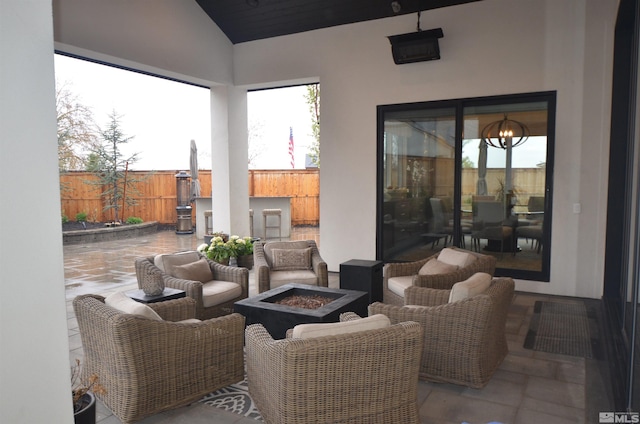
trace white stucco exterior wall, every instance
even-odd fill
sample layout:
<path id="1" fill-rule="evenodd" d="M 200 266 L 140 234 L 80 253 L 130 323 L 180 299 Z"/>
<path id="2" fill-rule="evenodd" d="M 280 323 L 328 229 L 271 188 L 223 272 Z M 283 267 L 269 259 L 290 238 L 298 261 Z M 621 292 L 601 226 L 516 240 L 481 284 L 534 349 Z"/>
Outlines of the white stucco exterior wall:
<path id="1" fill-rule="evenodd" d="M 393 62 L 387 36 L 415 31 L 416 16 L 409 15 L 234 45 L 234 80 L 236 85 L 249 86 L 318 76 L 322 87 L 321 123 L 321 252 L 331 271 L 338 271 L 340 263 L 353 258 L 373 259 L 375 255 L 376 105 L 556 90 L 557 94 L 556 139 L 554 178 L 551 283 L 517 281 L 517 289 L 552 294 L 597 298 L 601 296 L 604 258 L 612 52 L 617 1 L 588 0 L 567 2 L 528 0 L 486 0 L 422 13 L 422 29 L 443 27 L 444 38 L 440 40 L 442 60 L 397 66 Z M 581 204 L 582 213 L 574 214 L 574 203 Z"/>
<path id="2" fill-rule="evenodd" d="M 0 422 L 5 423 L 69 423 L 73 421 L 69 352 L 65 298 L 56 132 L 52 13 L 50 2 L 14 0 L 3 0 L 0 4 L 0 156 L 0 235 L 0 321 Z M 34 393 L 40 394 L 34 402 Z"/>

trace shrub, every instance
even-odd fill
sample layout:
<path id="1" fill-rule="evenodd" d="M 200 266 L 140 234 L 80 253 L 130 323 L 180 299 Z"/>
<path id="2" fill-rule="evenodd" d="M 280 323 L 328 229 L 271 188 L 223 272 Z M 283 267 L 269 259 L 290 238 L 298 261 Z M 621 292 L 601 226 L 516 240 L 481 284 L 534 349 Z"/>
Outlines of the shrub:
<path id="1" fill-rule="evenodd" d="M 126 221 L 126 224 L 138 224 L 143 223 L 143 220 L 139 217 L 128 217 Z"/>
<path id="2" fill-rule="evenodd" d="M 61 219 L 63 224 L 68 222 L 69 220 L 67 215 L 63 214 L 62 213 Z"/>
<path id="3" fill-rule="evenodd" d="M 87 218 L 87 213 L 85 212 L 80 212 L 76 214 L 76 221 L 79 222 L 86 222 Z"/>

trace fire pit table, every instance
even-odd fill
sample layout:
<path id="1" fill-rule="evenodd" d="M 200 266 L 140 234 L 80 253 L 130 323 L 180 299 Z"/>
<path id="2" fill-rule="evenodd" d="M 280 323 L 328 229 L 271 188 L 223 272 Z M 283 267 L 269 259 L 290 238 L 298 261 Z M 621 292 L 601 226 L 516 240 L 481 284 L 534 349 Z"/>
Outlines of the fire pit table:
<path id="1" fill-rule="evenodd" d="M 286 331 L 298 324 L 307 323 L 338 322 L 340 313 L 351 311 L 363 317 L 367 317 L 368 296 L 366 292 L 360 291 L 319 287 L 303 284 L 288 284 L 262 293 L 256 296 L 239 301 L 234 304 L 234 311 L 245 316 L 246 325 L 258 323 L 262 324 L 274 339 L 283 339 L 286 335 Z M 314 298 L 330 298 L 329 302 L 315 309 L 311 309 L 276 303 L 292 296 L 298 296 Z"/>

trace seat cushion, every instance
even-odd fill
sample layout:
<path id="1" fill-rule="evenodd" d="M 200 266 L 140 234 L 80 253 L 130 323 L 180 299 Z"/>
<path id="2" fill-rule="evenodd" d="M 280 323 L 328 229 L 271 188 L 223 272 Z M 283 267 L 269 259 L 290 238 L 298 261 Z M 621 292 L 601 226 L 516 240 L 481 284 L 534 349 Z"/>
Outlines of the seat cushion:
<path id="1" fill-rule="evenodd" d="M 233 282 L 217 280 L 213 280 L 203 284 L 203 305 L 205 308 L 221 304 L 237 298 L 242 295 L 242 287 L 238 284 Z"/>
<path id="2" fill-rule="evenodd" d="M 393 293 L 399 296 L 404 297 L 404 290 L 412 285 L 413 276 L 404 276 L 392 277 L 388 279 L 388 289 Z"/>
<path id="3" fill-rule="evenodd" d="M 163 321 L 161 317 L 150 307 L 142 303 L 136 301 L 127 296 L 124 292 L 115 292 L 105 298 L 105 304 L 127 314 L 139 315 L 154 320 Z"/>
<path id="4" fill-rule="evenodd" d="M 172 267 L 182 265 L 189 263 L 194 262 L 200 259 L 201 257 L 199 253 L 195 251 L 186 251 L 188 252 L 183 252 L 171 254 L 162 254 L 154 256 L 154 263 L 159 269 L 168 274 L 172 275 Z"/>
<path id="5" fill-rule="evenodd" d="M 365 318 L 335 323 L 323 323 L 301 324 L 295 326 L 291 334 L 291 338 L 298 338 L 305 339 L 318 337 L 331 336 L 357 332 L 376 329 L 385 328 L 390 326 L 390 321 L 388 317 L 382 314 L 376 314 Z"/>
<path id="6" fill-rule="evenodd" d="M 265 258 L 270 268 L 273 266 L 273 260 L 272 249 L 305 249 L 310 247 L 308 241 L 301 240 L 303 241 L 277 241 L 269 242 L 265 243 L 263 247 Z"/>
<path id="7" fill-rule="evenodd" d="M 464 268 L 474 262 L 477 258 L 471 253 L 453 249 L 449 248 L 443 248 L 436 258 L 440 261 L 450 265 L 454 265 L 460 268 Z"/>
<path id="8" fill-rule="evenodd" d="M 466 280 L 454 284 L 450 292 L 449 303 L 460 301 L 484 292 L 490 285 L 493 277 L 489 274 L 480 272 L 474 274 Z"/>
<path id="9" fill-rule="evenodd" d="M 211 281 L 214 278 L 209 264 L 205 258 L 202 258 L 196 261 L 182 265 L 173 266 L 170 275 L 174 276 L 174 277 L 186 280 L 197 281 L 204 283 Z"/>
<path id="10" fill-rule="evenodd" d="M 436 258 L 432 258 L 423 265 L 418 272 L 419 275 L 428 275 L 447 274 L 455 271 L 459 269 L 459 266 L 450 264 L 440 261 Z"/>
<path id="11" fill-rule="evenodd" d="M 294 283 L 314 285 L 318 285 L 318 278 L 314 272 L 310 270 L 295 270 L 291 271 L 274 271 L 270 272 L 270 288 L 275 288 L 288 283 Z"/>
<path id="12" fill-rule="evenodd" d="M 280 249 L 274 248 L 272 251 L 272 270 L 276 271 L 293 270 L 307 270 L 311 268 L 311 248 L 299 249 Z"/>

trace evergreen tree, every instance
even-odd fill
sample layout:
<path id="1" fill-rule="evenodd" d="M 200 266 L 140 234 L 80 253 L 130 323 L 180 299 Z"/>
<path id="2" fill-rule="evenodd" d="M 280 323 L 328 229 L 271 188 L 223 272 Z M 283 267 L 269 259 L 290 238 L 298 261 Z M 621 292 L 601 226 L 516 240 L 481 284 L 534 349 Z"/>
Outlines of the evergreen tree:
<path id="1" fill-rule="evenodd" d="M 127 175 L 128 166 L 139 160 L 137 152 L 127 158 L 123 155 L 121 147 L 133 139 L 133 136 L 129 137 L 125 136 L 121 129 L 120 117 L 114 110 L 109 116 L 110 120 L 106 129 L 99 131 L 103 141 L 92 150 L 87 161 L 87 171 L 91 172 L 98 177 L 97 181 L 90 181 L 89 183 L 100 187 L 104 205 L 104 211 L 112 209 L 114 213 L 114 222 L 121 222 L 120 209 L 124 204 L 135 205 L 137 201 L 130 195 L 139 193 L 134 185 L 141 180 L 132 178 Z"/>
<path id="2" fill-rule="evenodd" d="M 312 135 L 314 139 L 313 143 L 309 148 L 309 156 L 314 164 L 319 167 L 320 165 L 319 151 L 320 147 L 320 92 L 319 83 L 307 85 L 307 93 L 305 98 L 309 106 L 309 109 L 312 116 Z"/>

